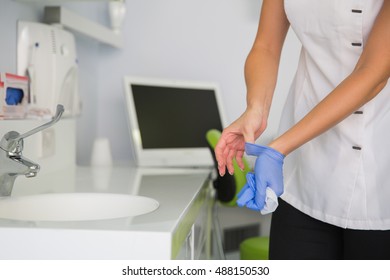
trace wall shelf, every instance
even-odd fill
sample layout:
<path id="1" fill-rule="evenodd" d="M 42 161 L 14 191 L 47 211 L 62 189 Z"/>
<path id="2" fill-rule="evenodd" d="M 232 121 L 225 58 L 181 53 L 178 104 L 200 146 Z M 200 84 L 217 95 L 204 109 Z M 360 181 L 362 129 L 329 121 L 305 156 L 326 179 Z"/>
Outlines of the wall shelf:
<path id="1" fill-rule="evenodd" d="M 13 1 L 24 3 L 35 3 L 50 4 L 57 3 L 76 2 L 102 2 L 119 1 L 117 0 L 15 0 Z"/>
<path id="2" fill-rule="evenodd" d="M 118 48 L 123 48 L 123 38 L 120 32 L 116 32 L 112 29 L 88 19 L 72 11 L 61 6 L 46 6 L 44 13 L 44 22 L 48 24 L 58 24 L 71 31 L 77 32 L 84 35 L 106 44 Z M 125 0 L 49 0 L 14 0 L 14 1 L 27 4 L 39 3 L 42 4 L 58 4 L 68 2 L 121 2 Z"/>
<path id="3" fill-rule="evenodd" d="M 82 34 L 114 47 L 121 48 L 123 47 L 123 38 L 120 33 L 117 33 L 110 29 L 86 18 L 79 15 L 74 12 L 63 7 L 57 6 L 58 7 L 52 6 L 48 7 L 45 7 L 44 19 L 45 23 L 52 24 L 59 24 L 68 29 Z"/>

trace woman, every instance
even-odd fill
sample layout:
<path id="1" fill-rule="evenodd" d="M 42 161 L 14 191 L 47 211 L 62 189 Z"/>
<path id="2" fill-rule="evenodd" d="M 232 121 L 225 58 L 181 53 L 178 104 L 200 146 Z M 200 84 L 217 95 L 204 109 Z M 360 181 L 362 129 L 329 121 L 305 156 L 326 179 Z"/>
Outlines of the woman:
<path id="1" fill-rule="evenodd" d="M 247 88 L 247 108 L 239 118 L 224 130 L 215 151 L 220 174 L 233 173 L 232 159 L 236 158 L 239 165 L 243 168 L 242 159 L 245 149 L 248 154 L 257 156 L 254 171 L 255 175 L 254 186 L 248 183 L 240 194 L 239 203 L 257 211 L 264 209 L 267 186 L 279 197 L 279 205 L 272 217 L 270 243 L 270 259 L 390 259 L 390 150 L 387 146 L 390 142 L 390 86 L 386 85 L 390 75 L 390 0 L 264 0 L 256 39 L 245 64 L 245 76 Z M 266 128 L 268 115 L 276 82 L 280 56 L 285 37 L 290 25 L 303 45 L 297 72 L 290 91 L 281 120 L 279 136 L 266 146 L 253 144 Z"/>

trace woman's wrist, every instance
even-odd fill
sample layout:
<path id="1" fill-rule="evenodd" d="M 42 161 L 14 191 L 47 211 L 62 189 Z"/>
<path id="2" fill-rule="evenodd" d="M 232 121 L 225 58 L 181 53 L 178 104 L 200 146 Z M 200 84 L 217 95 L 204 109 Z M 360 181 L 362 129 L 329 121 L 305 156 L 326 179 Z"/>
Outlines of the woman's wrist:
<path id="1" fill-rule="evenodd" d="M 269 147 L 277 151 L 285 156 L 286 156 L 291 152 L 288 148 L 288 147 L 284 142 L 283 144 L 283 139 L 280 139 L 280 137 L 275 139 L 268 144 Z"/>

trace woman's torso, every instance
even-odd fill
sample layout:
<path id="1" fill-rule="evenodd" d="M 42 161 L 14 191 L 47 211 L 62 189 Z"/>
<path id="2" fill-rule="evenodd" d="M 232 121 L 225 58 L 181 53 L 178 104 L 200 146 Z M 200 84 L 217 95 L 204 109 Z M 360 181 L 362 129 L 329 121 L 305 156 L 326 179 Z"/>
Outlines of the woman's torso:
<path id="1" fill-rule="evenodd" d="M 390 229 L 390 152 L 387 152 L 387 143 L 390 143 L 390 88 L 388 85 L 379 95 L 335 127 L 302 146 L 286 158 L 285 167 L 285 191 L 282 198 L 300 210 L 316 218 L 332 224 L 346 228 L 365 229 Z M 280 133 L 285 131 L 305 115 L 352 72 L 362 52 L 375 19 L 384 0 L 285 0 L 285 11 L 292 27 L 302 44 L 302 49 L 297 72 L 288 97 L 281 121 Z"/>

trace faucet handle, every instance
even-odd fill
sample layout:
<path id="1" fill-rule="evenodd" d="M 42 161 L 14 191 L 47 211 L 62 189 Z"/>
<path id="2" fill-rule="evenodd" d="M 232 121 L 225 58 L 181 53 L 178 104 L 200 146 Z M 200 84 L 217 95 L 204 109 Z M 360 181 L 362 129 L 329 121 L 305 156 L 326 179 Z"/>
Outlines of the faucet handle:
<path id="1" fill-rule="evenodd" d="M 20 153 L 23 149 L 23 139 L 41 131 L 50 127 L 60 120 L 61 117 L 64 111 L 64 106 L 60 104 L 57 105 L 56 113 L 52 120 L 23 134 L 19 134 L 19 133 L 15 131 L 11 131 L 5 134 L 1 140 L 0 145 L 0 147 L 4 150 L 8 152 L 15 153 Z"/>
<path id="2" fill-rule="evenodd" d="M 13 139 L 14 141 L 18 141 L 32 135 L 45 129 L 50 127 L 60 120 L 61 117 L 64 111 L 64 106 L 60 104 L 58 104 L 56 109 L 56 113 L 52 120 L 40 126 L 33 129 L 32 130 L 20 135 Z"/>

